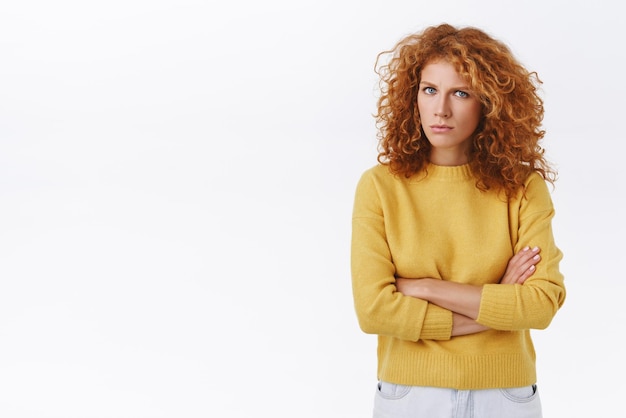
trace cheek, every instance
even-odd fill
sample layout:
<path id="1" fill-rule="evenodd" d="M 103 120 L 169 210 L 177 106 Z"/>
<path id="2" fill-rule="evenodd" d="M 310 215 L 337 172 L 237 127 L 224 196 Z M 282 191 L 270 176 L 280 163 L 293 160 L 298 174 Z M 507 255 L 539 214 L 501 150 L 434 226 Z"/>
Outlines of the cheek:
<path id="1" fill-rule="evenodd" d="M 421 92 L 417 94 L 416 99 L 415 98 L 418 111 L 421 111 L 426 112 L 431 105 L 432 101 L 432 97 L 431 97 Z"/>
<path id="2" fill-rule="evenodd" d="M 419 95 L 417 101 L 417 106 L 416 106 L 418 114 L 419 114 L 423 113 L 424 105 L 423 107 L 423 102 L 424 101 L 420 100 Z"/>
<path id="3" fill-rule="evenodd" d="M 480 105 L 479 105 L 475 107 L 468 113 L 468 121 L 471 121 L 475 128 L 479 126 L 482 116 L 482 114 Z"/>

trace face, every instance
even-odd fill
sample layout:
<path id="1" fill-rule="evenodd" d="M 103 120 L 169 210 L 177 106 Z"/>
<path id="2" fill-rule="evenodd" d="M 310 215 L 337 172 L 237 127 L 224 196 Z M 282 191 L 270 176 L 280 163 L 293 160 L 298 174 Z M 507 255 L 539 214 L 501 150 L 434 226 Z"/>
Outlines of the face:
<path id="1" fill-rule="evenodd" d="M 480 121 L 481 115 L 481 104 L 469 87 L 468 83 L 458 74 L 453 65 L 445 61 L 440 60 L 429 63 L 423 67 L 417 100 L 418 109 L 423 130 L 432 147 L 430 158 L 431 163 L 438 165 L 460 165 L 468 162 L 467 152 L 471 145 L 471 139 Z"/>

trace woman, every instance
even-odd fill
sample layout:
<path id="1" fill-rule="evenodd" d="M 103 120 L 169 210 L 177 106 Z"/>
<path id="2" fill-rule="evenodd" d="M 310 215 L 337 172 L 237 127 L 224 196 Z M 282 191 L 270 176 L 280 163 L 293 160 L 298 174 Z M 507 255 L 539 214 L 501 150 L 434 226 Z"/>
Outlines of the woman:
<path id="1" fill-rule="evenodd" d="M 529 330 L 546 328 L 565 300 L 565 289 L 559 263 L 563 255 L 555 243 L 551 224 L 554 212 L 548 186 L 556 180 L 556 173 L 543 156 L 542 137 L 543 103 L 537 92 L 540 81 L 536 73 L 527 71 L 504 44 L 476 28 L 457 28 L 443 23 L 402 39 L 392 50 L 379 54 L 376 71 L 381 77 L 381 92 L 376 119 L 379 130 L 379 164 L 364 172 L 358 184 L 354 202 L 351 257 L 354 303 L 361 330 L 378 336 L 378 383 L 374 406 L 374 417 L 464 417 L 487 418 L 542 417 L 537 388 L 535 353 Z M 391 54 L 387 63 L 378 65 L 383 54 Z"/>

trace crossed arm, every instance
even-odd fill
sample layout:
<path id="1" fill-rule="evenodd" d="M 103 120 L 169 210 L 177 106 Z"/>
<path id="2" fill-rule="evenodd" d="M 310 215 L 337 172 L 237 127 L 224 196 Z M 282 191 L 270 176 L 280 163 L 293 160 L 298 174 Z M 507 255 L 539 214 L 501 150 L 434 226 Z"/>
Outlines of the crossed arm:
<path id="1" fill-rule="evenodd" d="M 470 334 L 487 330 L 487 327 L 476 322 L 480 307 L 482 287 L 431 278 L 396 278 L 396 289 L 404 295 L 422 299 L 453 312 L 453 322 L 452 335 L 456 336 Z M 534 273 L 536 264 L 540 261 L 539 248 L 525 247 L 510 259 L 504 274 L 499 283 L 504 284 L 521 284 Z"/>

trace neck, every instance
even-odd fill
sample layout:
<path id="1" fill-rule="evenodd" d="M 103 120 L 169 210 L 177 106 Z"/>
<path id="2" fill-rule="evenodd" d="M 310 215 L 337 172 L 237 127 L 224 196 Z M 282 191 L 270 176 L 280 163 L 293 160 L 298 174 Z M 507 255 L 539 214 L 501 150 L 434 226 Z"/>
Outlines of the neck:
<path id="1" fill-rule="evenodd" d="M 455 154 L 448 154 L 439 152 L 437 153 L 431 153 L 429 160 L 431 164 L 442 166 L 457 166 L 464 165 L 468 163 L 468 159 L 465 154 L 461 155 Z"/>

